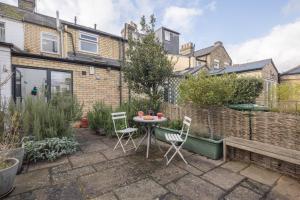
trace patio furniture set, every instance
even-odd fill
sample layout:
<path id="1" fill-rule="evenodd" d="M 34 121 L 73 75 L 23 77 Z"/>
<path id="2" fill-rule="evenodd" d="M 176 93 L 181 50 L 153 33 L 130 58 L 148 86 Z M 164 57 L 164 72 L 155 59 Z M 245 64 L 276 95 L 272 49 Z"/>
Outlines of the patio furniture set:
<path id="1" fill-rule="evenodd" d="M 143 142 L 147 139 L 147 143 L 146 158 L 150 157 L 149 156 L 149 150 L 151 143 L 151 138 L 153 135 L 152 127 L 153 127 L 160 123 L 167 121 L 167 118 L 160 116 L 135 116 L 133 119 L 134 121 L 143 125 L 146 129 L 146 133 L 139 142 L 137 146 L 133 139 L 133 133 L 137 133 L 138 129 L 129 127 L 128 128 L 126 112 L 118 112 L 116 113 L 111 113 L 114 127 L 114 129 L 118 139 L 117 143 L 114 148 L 114 151 L 120 145 L 124 153 L 135 148 L 135 152 Z M 188 134 L 190 129 L 191 122 L 191 118 L 185 116 L 183 121 L 183 125 L 180 134 L 176 134 L 166 133 L 165 136 L 166 141 L 171 144 L 171 145 L 167 152 L 165 153 L 164 158 L 166 158 L 167 166 L 172 160 L 177 153 L 186 164 L 188 163 L 184 158 L 180 150 L 188 138 Z M 125 147 L 130 141 L 133 144 L 133 148 L 125 149 Z M 173 148 L 175 151 L 169 159 L 168 156 Z M 116 125 L 120 122 L 124 124 L 121 128 Z M 125 139 L 125 143 L 122 142 L 123 139 Z M 156 137 L 155 142 L 156 144 Z"/>

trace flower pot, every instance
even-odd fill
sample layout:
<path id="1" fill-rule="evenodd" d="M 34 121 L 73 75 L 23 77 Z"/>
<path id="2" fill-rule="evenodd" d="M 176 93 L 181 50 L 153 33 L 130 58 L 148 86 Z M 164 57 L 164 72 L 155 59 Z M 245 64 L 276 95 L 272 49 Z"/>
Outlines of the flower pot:
<path id="1" fill-rule="evenodd" d="M 6 158 L 14 158 L 18 159 L 19 162 L 18 167 L 18 173 L 21 172 L 23 160 L 24 158 L 24 147 L 18 147 L 20 148 L 16 148 L 2 151 L 1 153 L 3 156 L 4 154 Z"/>
<path id="2" fill-rule="evenodd" d="M 15 178 L 18 168 L 19 161 L 15 158 L 8 158 L 4 160 L 12 165 L 4 169 L 0 170 L 0 198 L 4 195 L 10 192 L 13 187 L 14 182 Z"/>
<path id="3" fill-rule="evenodd" d="M 223 141 L 222 139 L 218 140 L 214 140 L 202 137 L 198 137 L 190 135 L 189 135 L 187 139 L 187 140 L 183 146 L 183 148 L 191 151 L 198 154 L 203 155 L 209 158 L 216 160 L 221 158 L 223 153 Z M 166 142 L 165 137 L 165 133 L 171 133 L 175 134 L 175 133 L 179 134 L 179 131 L 171 129 L 159 127 L 160 128 L 156 127 L 155 130 L 155 134 L 157 139 L 161 140 Z"/>

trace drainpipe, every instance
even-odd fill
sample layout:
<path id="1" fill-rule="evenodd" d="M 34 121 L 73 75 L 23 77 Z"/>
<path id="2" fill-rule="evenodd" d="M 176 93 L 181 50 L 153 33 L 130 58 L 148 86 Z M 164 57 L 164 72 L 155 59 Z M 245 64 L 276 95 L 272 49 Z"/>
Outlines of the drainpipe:
<path id="1" fill-rule="evenodd" d="M 59 30 L 60 38 L 60 46 L 61 56 L 63 59 L 64 55 L 64 50 L 63 46 L 64 42 L 63 33 L 63 27 L 62 29 L 59 17 L 59 11 L 56 11 L 56 27 L 58 32 Z"/>
<path id="2" fill-rule="evenodd" d="M 122 39 L 119 39 L 119 56 L 120 64 L 121 68 L 120 66 L 119 77 L 119 97 L 120 95 L 119 103 L 121 107 L 122 101 L 122 68 L 124 64 L 124 51 Z"/>
<path id="3" fill-rule="evenodd" d="M 73 34 L 71 32 L 67 31 L 67 25 L 65 25 L 65 30 L 64 30 L 71 38 L 72 47 L 73 51 L 73 55 L 76 56 L 76 52 L 75 47 Z"/>

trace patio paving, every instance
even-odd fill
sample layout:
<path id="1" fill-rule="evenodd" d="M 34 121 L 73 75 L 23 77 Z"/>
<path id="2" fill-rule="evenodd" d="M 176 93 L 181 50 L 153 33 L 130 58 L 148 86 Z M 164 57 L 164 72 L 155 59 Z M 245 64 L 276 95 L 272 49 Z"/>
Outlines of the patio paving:
<path id="1" fill-rule="evenodd" d="M 15 182 L 16 188 L 7 200 L 29 200 L 33 199 L 50 200 L 64 199 L 69 200 L 85 199 L 114 200 L 145 200 L 149 199 L 160 200 L 224 199 L 229 200 L 240 199 L 300 199 L 300 185 L 299 181 L 259 167 L 245 163 L 234 161 L 227 162 L 215 161 L 192 153 L 185 150 L 182 151 L 190 165 L 186 165 L 178 157 L 167 167 L 163 156 L 169 145 L 159 142 L 162 152 L 154 144 L 150 149 L 149 159 L 145 159 L 145 146 L 141 146 L 137 152 L 131 151 L 125 154 L 120 150 L 113 151 L 113 147 L 116 142 L 115 138 L 95 135 L 87 129 L 80 129 L 76 131 L 76 136 L 80 144 L 80 150 L 75 154 L 61 158 L 54 162 L 42 162 L 25 166 L 22 174 L 18 175 Z"/>

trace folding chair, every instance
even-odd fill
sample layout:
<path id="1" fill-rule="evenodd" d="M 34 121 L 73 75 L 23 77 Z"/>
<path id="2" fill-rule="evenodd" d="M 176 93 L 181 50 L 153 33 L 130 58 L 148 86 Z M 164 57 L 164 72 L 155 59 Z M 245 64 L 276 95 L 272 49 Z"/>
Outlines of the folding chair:
<path id="1" fill-rule="evenodd" d="M 176 134 L 166 133 L 165 135 L 165 139 L 169 142 L 171 143 L 171 147 L 168 150 L 164 156 L 165 158 L 166 156 L 167 164 L 168 165 L 178 152 L 179 155 L 186 164 L 187 164 L 187 162 L 184 158 L 180 150 L 185 142 L 186 142 L 188 135 L 192 119 L 186 116 L 185 115 L 183 122 L 183 124 L 180 134 Z M 174 154 L 172 155 L 170 159 L 168 159 L 168 155 L 170 152 L 173 147 L 175 150 Z M 184 139 L 183 138 L 183 134 L 185 134 Z"/>
<path id="2" fill-rule="evenodd" d="M 132 136 L 138 129 L 136 128 L 129 128 L 127 124 L 127 121 L 126 112 L 120 112 L 116 113 L 111 113 L 115 132 L 117 136 L 118 140 L 118 141 L 113 150 L 114 150 L 120 145 L 124 153 L 126 153 L 126 151 L 133 149 L 137 149 L 137 148 L 133 139 Z M 134 148 L 133 148 L 126 150 L 125 150 L 124 146 L 126 146 L 130 140 L 132 141 Z M 123 125 L 123 129 L 117 126 L 118 124 L 115 122 L 120 121 L 124 123 Z M 128 136 L 128 137 L 127 141 L 123 145 L 122 140 L 127 134 Z"/>

